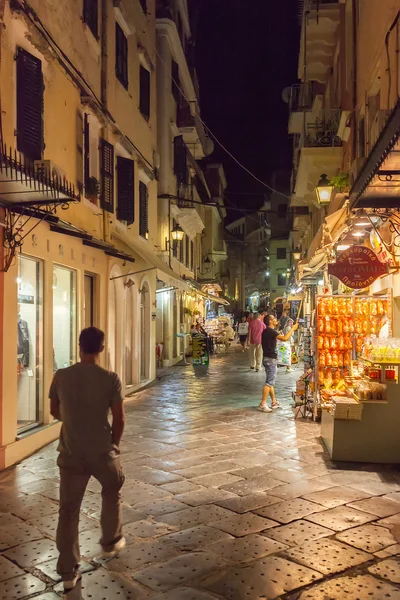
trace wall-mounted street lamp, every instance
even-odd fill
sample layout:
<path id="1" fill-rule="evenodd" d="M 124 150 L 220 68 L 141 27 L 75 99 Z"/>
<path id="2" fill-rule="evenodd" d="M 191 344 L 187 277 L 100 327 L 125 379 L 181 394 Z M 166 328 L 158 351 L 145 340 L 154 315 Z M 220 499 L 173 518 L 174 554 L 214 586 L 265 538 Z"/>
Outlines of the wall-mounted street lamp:
<path id="1" fill-rule="evenodd" d="M 333 188 L 328 179 L 326 174 L 321 174 L 321 177 L 318 183 L 316 188 L 316 192 L 317 198 L 319 205 L 324 206 L 329 205 L 331 199 Z"/>
<path id="2" fill-rule="evenodd" d="M 171 231 L 171 236 L 173 241 L 178 242 L 182 241 L 184 236 L 184 232 L 182 228 L 181 228 L 179 224 L 176 224 Z"/>
<path id="3" fill-rule="evenodd" d="M 296 261 L 301 259 L 301 250 L 298 248 L 296 248 L 293 253 L 293 259 L 296 260 Z"/>

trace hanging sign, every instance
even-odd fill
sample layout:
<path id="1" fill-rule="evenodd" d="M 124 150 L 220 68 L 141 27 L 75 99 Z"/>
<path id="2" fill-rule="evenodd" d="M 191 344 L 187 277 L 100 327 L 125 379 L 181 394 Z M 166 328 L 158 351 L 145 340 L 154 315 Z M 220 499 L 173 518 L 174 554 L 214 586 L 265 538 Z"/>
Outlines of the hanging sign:
<path id="1" fill-rule="evenodd" d="M 365 246 L 353 246 L 339 255 L 335 263 L 328 265 L 328 274 L 335 276 L 347 286 L 352 289 L 362 289 L 369 286 L 379 277 L 388 273 L 388 265 L 380 261 L 375 253 L 369 248 Z"/>

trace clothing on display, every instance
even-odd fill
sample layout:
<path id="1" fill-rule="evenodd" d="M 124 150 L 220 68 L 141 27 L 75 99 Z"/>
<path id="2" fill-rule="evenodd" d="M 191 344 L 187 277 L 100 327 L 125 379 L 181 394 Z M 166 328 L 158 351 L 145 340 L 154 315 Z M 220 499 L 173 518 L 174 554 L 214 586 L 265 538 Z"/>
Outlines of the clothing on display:
<path id="1" fill-rule="evenodd" d="M 22 367 L 27 368 L 30 363 L 30 338 L 28 324 L 27 322 L 19 317 L 17 326 L 18 330 L 17 342 L 17 350 L 18 362 Z"/>

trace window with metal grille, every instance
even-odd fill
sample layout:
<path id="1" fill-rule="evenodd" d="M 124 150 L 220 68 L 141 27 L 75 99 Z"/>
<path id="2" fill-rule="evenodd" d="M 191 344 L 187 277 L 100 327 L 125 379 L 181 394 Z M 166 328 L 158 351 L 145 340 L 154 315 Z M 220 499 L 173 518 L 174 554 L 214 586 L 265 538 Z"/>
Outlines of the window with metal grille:
<path id="1" fill-rule="evenodd" d="M 134 222 L 134 161 L 117 155 L 117 217 L 120 221 L 124 221 L 129 225 Z"/>
<path id="2" fill-rule="evenodd" d="M 144 13 L 147 14 L 147 0 L 139 0 L 140 3 Z"/>
<path id="3" fill-rule="evenodd" d="M 278 287 L 281 287 L 286 286 L 287 281 L 286 274 L 282 273 L 278 273 L 277 278 L 277 283 Z"/>
<path id="4" fill-rule="evenodd" d="M 187 154 L 187 148 L 182 136 L 175 136 L 174 139 L 174 172 L 177 178 L 178 185 L 183 184 L 188 184 L 188 177 Z"/>
<path id="5" fill-rule="evenodd" d="M 140 69 L 140 111 L 146 120 L 149 120 L 150 116 L 150 72 L 145 68 L 141 64 Z"/>
<path id="6" fill-rule="evenodd" d="M 188 269 L 189 267 L 190 256 L 189 251 L 189 238 L 186 234 L 185 236 L 185 265 Z"/>
<path id="7" fill-rule="evenodd" d="M 41 61 L 21 48 L 18 48 L 16 59 L 17 124 L 17 150 L 24 154 L 26 158 L 33 161 L 41 159 L 44 145 L 43 113 L 44 97 L 44 90 L 42 69 L 42 65 Z"/>
<path id="8" fill-rule="evenodd" d="M 112 213 L 114 212 L 114 147 L 102 138 L 100 146 L 101 183 L 101 207 L 105 210 Z"/>
<path id="9" fill-rule="evenodd" d="M 90 30 L 96 39 L 98 39 L 98 0 L 84 0 L 83 5 L 83 19 L 84 23 L 88 26 Z"/>
<path id="10" fill-rule="evenodd" d="M 178 104 L 181 100 L 181 93 L 179 87 L 180 87 L 179 78 L 179 66 L 177 62 L 173 60 L 172 59 L 171 74 L 171 79 L 172 93 L 175 100 Z"/>
<path id="11" fill-rule="evenodd" d="M 178 257 L 178 242 L 171 239 L 173 257 L 177 259 Z M 172 229 L 174 229 L 176 227 L 177 223 L 175 219 L 173 219 L 172 222 Z"/>
<path id="12" fill-rule="evenodd" d="M 277 259 L 286 259 L 286 248 L 277 248 Z"/>
<path id="13" fill-rule="evenodd" d="M 139 235 L 147 239 L 148 239 L 148 189 L 146 184 L 140 181 L 139 184 Z"/>
<path id="14" fill-rule="evenodd" d="M 190 268 L 193 272 L 194 270 L 194 243 L 192 240 L 190 243 Z"/>
<path id="15" fill-rule="evenodd" d="M 125 88 L 128 89 L 128 41 L 122 29 L 118 23 L 116 23 L 115 34 L 115 50 L 116 54 L 115 59 L 115 67 L 116 77 Z"/>
<path id="16" fill-rule="evenodd" d="M 89 116 L 85 112 L 84 116 L 83 129 L 83 157 L 84 179 L 84 188 L 86 194 L 89 187 L 90 171 L 90 135 Z"/>

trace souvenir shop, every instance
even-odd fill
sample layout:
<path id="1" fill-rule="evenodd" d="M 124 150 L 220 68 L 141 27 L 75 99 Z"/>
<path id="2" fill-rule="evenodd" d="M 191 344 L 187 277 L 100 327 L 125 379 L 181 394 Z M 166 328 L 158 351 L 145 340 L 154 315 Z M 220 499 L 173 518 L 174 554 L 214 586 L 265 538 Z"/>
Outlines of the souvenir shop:
<path id="1" fill-rule="evenodd" d="M 304 282 L 304 319 L 303 338 L 304 372 L 297 382 L 295 396 L 297 417 L 311 417 L 321 423 L 321 437 L 333 460 L 390 463 L 400 463 L 400 446 L 398 442 L 398 433 L 400 429 L 399 380 L 400 354 L 400 285 L 399 276 L 400 260 L 390 224 L 374 211 L 357 210 L 349 214 L 349 228 L 335 247 L 335 253 L 328 254 L 324 269 L 317 274 L 318 280 L 308 285 Z"/>

